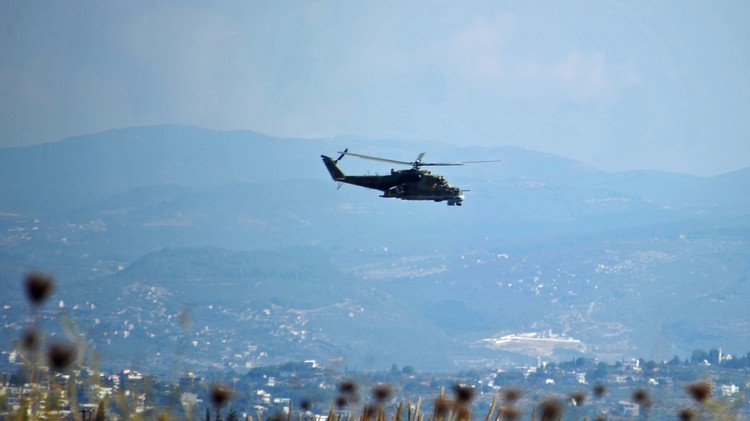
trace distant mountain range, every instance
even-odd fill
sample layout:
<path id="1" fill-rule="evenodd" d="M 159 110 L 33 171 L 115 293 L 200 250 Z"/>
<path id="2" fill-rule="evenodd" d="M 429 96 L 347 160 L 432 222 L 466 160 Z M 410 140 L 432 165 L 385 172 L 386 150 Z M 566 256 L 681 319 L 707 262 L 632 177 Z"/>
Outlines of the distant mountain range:
<path id="1" fill-rule="evenodd" d="M 0 149 L 0 273 L 5 281 L 2 304 L 4 352 L 18 336 L 27 310 L 19 283 L 28 269 L 47 270 L 59 279 L 53 303 L 47 306 L 45 328 L 60 335 L 59 318 L 72 320 L 93 351 L 111 366 L 136 365 L 154 371 L 185 365 L 197 370 L 224 367 L 240 370 L 262 364 L 309 358 L 356 368 L 387 368 L 393 363 L 437 370 L 513 364 L 586 355 L 610 360 L 636 356 L 663 359 L 713 347 L 744 354 L 750 342 L 750 322 L 743 307 L 750 297 L 750 168 L 708 178 L 652 171 L 603 172 L 565 158 L 512 147 L 476 148 L 348 138 L 324 139 L 279 139 L 252 132 L 222 132 L 182 126 L 157 126 L 114 130 L 35 146 Z M 423 150 L 433 162 L 502 159 L 500 164 L 437 168 L 452 183 L 468 190 L 464 207 L 378 198 L 378 192 L 346 185 L 337 190 L 318 156 L 345 149 L 408 162 Z M 345 157 L 339 165 L 350 174 L 388 172 L 389 165 Z"/>

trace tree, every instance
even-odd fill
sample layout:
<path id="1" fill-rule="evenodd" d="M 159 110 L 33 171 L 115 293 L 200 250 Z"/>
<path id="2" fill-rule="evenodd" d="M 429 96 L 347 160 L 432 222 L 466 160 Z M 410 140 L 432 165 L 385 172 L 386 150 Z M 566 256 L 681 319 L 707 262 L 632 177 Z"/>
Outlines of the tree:
<path id="1" fill-rule="evenodd" d="M 701 349 L 697 349 L 695 350 L 694 350 L 691 356 L 690 361 L 694 363 L 701 363 L 704 361 L 708 360 L 709 356 L 707 352 Z"/>
<path id="2" fill-rule="evenodd" d="M 236 410 L 232 409 L 231 409 L 228 414 L 226 420 L 227 421 L 240 421 L 239 419 L 239 415 Z"/>
<path id="3" fill-rule="evenodd" d="M 599 362 L 596 367 L 590 374 L 590 378 L 593 380 L 597 380 L 604 379 L 608 374 L 609 370 L 609 366 L 607 363 L 603 362 Z"/>
<path id="4" fill-rule="evenodd" d="M 414 367 L 410 365 L 407 365 L 402 368 L 401 373 L 407 375 L 411 375 L 415 373 L 415 369 Z"/>
<path id="5" fill-rule="evenodd" d="M 397 365 L 394 362 L 391 367 L 389 373 L 391 376 L 395 376 L 399 374 L 400 372 L 400 371 Z"/>

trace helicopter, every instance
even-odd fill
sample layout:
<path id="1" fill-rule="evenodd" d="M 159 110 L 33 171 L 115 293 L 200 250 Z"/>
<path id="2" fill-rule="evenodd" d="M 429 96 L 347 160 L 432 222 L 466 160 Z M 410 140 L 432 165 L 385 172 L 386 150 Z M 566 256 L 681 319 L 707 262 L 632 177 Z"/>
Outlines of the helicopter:
<path id="1" fill-rule="evenodd" d="M 349 152 L 347 147 L 335 160 L 325 155 L 320 155 L 332 179 L 339 182 L 339 187 L 344 183 L 377 190 L 383 193 L 380 197 L 387 198 L 396 198 L 404 200 L 425 200 L 439 202 L 446 201 L 448 206 L 461 206 L 464 199 L 463 192 L 467 191 L 450 185 L 442 175 L 434 174 L 427 170 L 420 168 L 427 166 L 460 166 L 473 163 L 500 162 L 499 160 L 479 161 L 469 161 L 454 163 L 431 163 L 422 161 L 425 153 L 420 153 L 415 161 L 410 162 L 381 158 Z M 377 161 L 410 166 L 410 169 L 396 170 L 392 169 L 389 175 L 345 175 L 337 164 L 346 155 Z"/>

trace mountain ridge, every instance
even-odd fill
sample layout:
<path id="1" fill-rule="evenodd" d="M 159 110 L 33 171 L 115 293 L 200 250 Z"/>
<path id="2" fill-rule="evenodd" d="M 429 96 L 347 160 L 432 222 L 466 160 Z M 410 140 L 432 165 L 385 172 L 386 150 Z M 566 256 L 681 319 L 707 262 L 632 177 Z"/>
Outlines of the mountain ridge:
<path id="1" fill-rule="evenodd" d="M 162 350 L 174 349 L 184 334 L 197 343 L 191 350 L 207 369 L 215 357 L 232 369 L 296 358 L 343 359 L 359 368 L 422 363 L 424 368 L 456 369 L 468 363 L 491 366 L 536 360 L 534 348 L 499 349 L 483 345 L 488 338 L 550 332 L 580 341 L 581 347 L 553 349 L 544 358 L 567 358 L 574 354 L 611 359 L 648 355 L 657 360 L 713 346 L 744 353 L 750 328 L 740 315 L 741 303 L 749 298 L 750 242 L 750 168 L 711 178 L 651 171 L 607 173 L 566 158 L 513 147 L 475 148 L 351 139 L 277 139 L 250 131 L 225 132 L 167 125 L 111 131 L 0 154 L 0 276 L 15 280 L 31 269 L 50 271 L 59 279 L 59 299 L 84 321 L 98 320 L 92 342 L 122 365 L 132 357 L 158 368 L 168 355 L 147 359 Z M 469 190 L 464 207 L 380 198 L 376 191 L 332 183 L 318 156 L 347 147 L 358 152 L 398 159 L 423 150 L 436 160 L 503 159 L 499 164 L 440 169 L 453 184 Z M 3 317 L 7 337 L 15 336 L 23 307 L 20 291 L 8 291 Z M 383 165 L 347 157 L 340 164 L 347 174 L 389 170 Z M 186 308 L 200 329 L 183 333 L 175 322 Z"/>

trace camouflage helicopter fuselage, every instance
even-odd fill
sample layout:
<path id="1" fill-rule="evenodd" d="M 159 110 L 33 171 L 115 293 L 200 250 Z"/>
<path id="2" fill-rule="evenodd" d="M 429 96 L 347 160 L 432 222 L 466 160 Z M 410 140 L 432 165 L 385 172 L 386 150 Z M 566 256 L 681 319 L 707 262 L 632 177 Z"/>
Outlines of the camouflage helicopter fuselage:
<path id="1" fill-rule="evenodd" d="M 390 174 L 384 175 L 361 175 L 355 176 L 345 175 L 337 165 L 338 160 L 346 153 L 342 153 L 341 157 L 336 160 L 324 155 L 320 155 L 333 180 L 341 183 L 345 183 L 381 191 L 384 198 L 396 198 L 404 200 L 426 200 L 438 202 L 446 201 L 449 206 L 461 206 L 464 197 L 460 189 L 449 184 L 443 176 L 433 174 L 429 171 L 416 167 L 403 170 L 391 170 Z"/>

